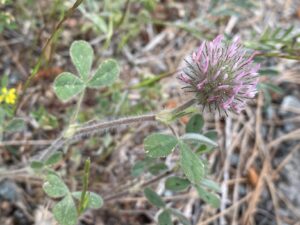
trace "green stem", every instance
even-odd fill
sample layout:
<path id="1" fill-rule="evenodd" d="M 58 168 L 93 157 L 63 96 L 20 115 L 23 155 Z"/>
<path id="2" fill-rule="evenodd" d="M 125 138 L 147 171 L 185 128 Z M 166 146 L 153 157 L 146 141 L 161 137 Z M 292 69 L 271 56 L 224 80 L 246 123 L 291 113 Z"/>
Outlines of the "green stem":
<path id="1" fill-rule="evenodd" d="M 78 211 L 80 215 L 84 210 L 85 210 L 87 202 L 85 201 L 88 201 L 86 196 L 88 188 L 90 172 L 90 164 L 91 162 L 89 157 L 85 162 L 84 172 L 83 181 L 83 189 L 81 195 L 81 199 L 80 199 Z"/>
<path id="2" fill-rule="evenodd" d="M 80 95 L 79 99 L 77 103 L 76 108 L 72 117 L 70 121 L 70 125 L 74 124 L 76 122 L 81 106 L 84 98 L 85 92 L 84 90 Z"/>
<path id="3" fill-rule="evenodd" d="M 3 132 L 4 130 L 2 126 L 0 126 L 0 142 L 2 142 L 3 138 Z"/>
<path id="4" fill-rule="evenodd" d="M 267 52 L 265 53 L 263 52 L 258 54 L 255 56 L 270 57 L 283 58 L 287 59 L 296 60 L 300 61 L 300 56 L 298 55 L 289 55 L 282 53 L 271 52 Z"/>
<path id="5" fill-rule="evenodd" d="M 176 108 L 171 111 L 173 112 L 171 113 L 176 114 L 183 111 L 188 108 L 194 104 L 195 104 L 196 100 L 194 99 L 192 99 L 188 101 Z"/>
<path id="6" fill-rule="evenodd" d="M 197 102 L 195 101 L 197 100 L 193 99 L 191 100 L 190 100 L 176 108 L 171 110 L 164 110 L 157 114 L 156 119 L 161 122 L 165 124 L 169 124 L 181 117 L 192 113 L 195 111 L 193 108 L 189 108 Z"/>
<path id="7" fill-rule="evenodd" d="M 121 18 L 116 26 L 116 29 L 120 27 L 123 23 L 125 19 L 129 9 L 130 1 L 131 0 L 127 0 L 125 4 L 124 10 Z"/>

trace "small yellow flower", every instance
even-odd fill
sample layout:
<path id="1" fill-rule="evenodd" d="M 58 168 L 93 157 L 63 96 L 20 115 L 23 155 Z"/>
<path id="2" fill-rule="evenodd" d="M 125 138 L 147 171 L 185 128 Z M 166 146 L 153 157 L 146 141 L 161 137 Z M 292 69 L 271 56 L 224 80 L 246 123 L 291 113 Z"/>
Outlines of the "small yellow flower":
<path id="1" fill-rule="evenodd" d="M 1 89 L 0 102 L 0 103 L 4 102 L 8 104 L 15 104 L 16 100 L 16 89 L 14 88 L 9 89 L 5 88 L 5 87 Z"/>

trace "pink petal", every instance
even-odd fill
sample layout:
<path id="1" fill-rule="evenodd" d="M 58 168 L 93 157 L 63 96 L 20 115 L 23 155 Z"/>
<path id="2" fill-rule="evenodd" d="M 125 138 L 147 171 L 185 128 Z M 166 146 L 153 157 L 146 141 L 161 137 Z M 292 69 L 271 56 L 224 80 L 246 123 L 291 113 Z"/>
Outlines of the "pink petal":
<path id="1" fill-rule="evenodd" d="M 198 62 L 199 61 L 202 54 L 203 49 L 205 45 L 205 41 L 203 41 L 201 45 L 198 50 L 198 51 L 196 55 L 196 61 Z"/>
<path id="2" fill-rule="evenodd" d="M 254 91 L 246 93 L 246 97 L 250 98 L 254 98 L 257 92 L 258 91 Z"/>
<path id="3" fill-rule="evenodd" d="M 218 46 L 221 42 L 223 39 L 223 35 L 219 35 L 212 41 L 215 46 Z"/>
<path id="4" fill-rule="evenodd" d="M 252 73 L 256 74 L 257 72 L 260 68 L 260 64 L 256 64 L 254 68 L 251 69 L 251 73 Z"/>
<path id="5" fill-rule="evenodd" d="M 215 75 L 214 74 L 213 81 L 214 81 L 218 78 L 221 72 L 219 69 Z"/>
<path id="6" fill-rule="evenodd" d="M 230 88 L 230 86 L 228 85 L 220 85 L 222 86 L 218 86 L 217 89 L 218 90 L 222 90 Z"/>
<path id="7" fill-rule="evenodd" d="M 245 64 L 247 64 L 252 61 L 255 56 L 256 56 L 257 52 L 255 52 L 248 58 L 250 59 L 246 60 Z"/>
<path id="8" fill-rule="evenodd" d="M 247 75 L 245 72 L 246 71 L 242 71 L 241 73 L 236 76 L 235 75 L 234 81 L 239 82 L 241 78 L 242 78 Z"/>
<path id="9" fill-rule="evenodd" d="M 235 70 L 238 66 L 240 67 L 242 66 L 239 66 L 240 64 L 244 58 L 244 56 L 246 52 L 244 52 L 246 51 L 242 52 L 237 61 L 234 65 L 233 67 Z"/>
<path id="10" fill-rule="evenodd" d="M 229 109 L 231 104 L 232 104 L 234 97 L 235 96 L 231 96 L 231 97 L 221 104 L 221 107 L 225 110 Z"/>
<path id="11" fill-rule="evenodd" d="M 193 52 L 192 55 L 192 60 L 194 61 L 198 61 L 196 60 L 197 56 L 195 52 Z"/>
<path id="12" fill-rule="evenodd" d="M 186 83 L 190 83 L 190 79 L 188 78 L 189 77 L 183 74 L 182 73 L 179 77 L 180 80 Z"/>
<path id="13" fill-rule="evenodd" d="M 210 102 L 210 103 L 215 101 L 221 96 L 211 96 L 208 98 L 208 102 Z"/>
<path id="14" fill-rule="evenodd" d="M 235 96 L 238 92 L 239 94 L 240 89 L 241 91 L 242 86 L 240 83 L 239 85 L 234 87 L 233 89 L 233 93 Z"/>
<path id="15" fill-rule="evenodd" d="M 197 85 L 197 89 L 201 91 L 206 83 L 206 79 L 204 80 Z"/>
<path id="16" fill-rule="evenodd" d="M 235 37 L 233 43 L 229 46 L 227 55 L 228 55 L 229 58 L 233 57 L 237 52 L 237 50 L 239 46 L 238 46 L 240 42 L 240 38 L 239 37 Z"/>
<path id="17" fill-rule="evenodd" d="M 208 69 L 209 63 L 209 57 L 207 57 L 206 60 L 205 65 L 203 69 L 203 72 L 206 73 Z"/>

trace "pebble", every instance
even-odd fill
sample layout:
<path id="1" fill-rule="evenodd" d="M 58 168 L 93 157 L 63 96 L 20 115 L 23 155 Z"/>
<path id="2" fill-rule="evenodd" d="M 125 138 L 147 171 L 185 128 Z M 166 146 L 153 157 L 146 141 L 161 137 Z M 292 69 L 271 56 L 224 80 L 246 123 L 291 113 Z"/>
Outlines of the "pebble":
<path id="1" fill-rule="evenodd" d="M 0 201 L 4 201 L 15 202 L 19 199 L 19 195 L 17 191 L 17 187 L 15 183 L 9 180 L 3 180 L 1 181 L 0 182 Z"/>
<path id="2" fill-rule="evenodd" d="M 279 114 L 280 115 L 284 118 L 289 118 L 295 116 L 295 113 L 289 112 L 288 110 L 292 108 L 297 109 L 295 108 L 300 109 L 300 100 L 296 97 L 291 95 L 287 95 L 289 96 L 284 97 L 280 107 Z M 299 124 L 292 122 L 285 122 L 283 128 L 284 132 L 288 133 L 294 130 L 298 127 L 299 127 Z"/>
<path id="3" fill-rule="evenodd" d="M 283 116 L 289 114 L 288 109 L 291 108 L 296 108 L 300 109 L 300 100 L 294 96 L 290 95 L 284 97 L 280 107 L 279 114 Z"/>

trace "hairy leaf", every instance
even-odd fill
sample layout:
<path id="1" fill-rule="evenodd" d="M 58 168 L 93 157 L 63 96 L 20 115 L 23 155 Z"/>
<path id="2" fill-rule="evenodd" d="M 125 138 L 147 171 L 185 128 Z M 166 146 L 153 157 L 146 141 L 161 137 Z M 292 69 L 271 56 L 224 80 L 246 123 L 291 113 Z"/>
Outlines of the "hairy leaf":
<path id="1" fill-rule="evenodd" d="M 156 133 L 154 133 L 147 137 L 144 141 L 144 147 L 146 151 L 147 156 L 152 157 L 158 158 L 159 157 L 165 157 L 171 153 L 174 148 L 177 144 L 178 143 L 177 138 L 171 135 L 162 134 Z"/>
<path id="2" fill-rule="evenodd" d="M 171 225 L 173 224 L 171 219 L 171 215 L 170 215 L 169 211 L 165 210 L 163 211 L 159 214 L 158 219 L 159 225 Z"/>
<path id="3" fill-rule="evenodd" d="M 88 42 L 80 40 L 81 41 L 74 41 L 71 46 L 70 49 L 70 55 L 73 63 L 82 79 L 87 81 L 89 73 L 90 72 L 93 60 L 93 50 L 91 46 Z"/>
<path id="4" fill-rule="evenodd" d="M 200 143 L 205 144 L 211 145 L 216 147 L 218 144 L 214 141 L 203 135 L 195 133 L 188 133 L 181 136 L 181 139 L 187 141 L 185 140 L 190 140 L 195 141 Z"/>
<path id="5" fill-rule="evenodd" d="M 96 193 L 92 192 L 87 192 L 86 195 L 88 197 L 87 208 L 97 209 L 102 207 L 103 203 L 103 200 L 101 196 Z M 80 191 L 76 192 L 73 192 L 72 194 L 76 199 L 81 200 L 81 198 L 82 192 Z"/>
<path id="6" fill-rule="evenodd" d="M 174 191 L 180 191 L 186 189 L 190 184 L 189 180 L 178 177 L 168 177 L 165 183 L 166 190 L 167 189 Z"/>
<path id="7" fill-rule="evenodd" d="M 145 196 L 150 203 L 160 208 L 165 207 L 165 203 L 164 202 L 158 194 L 149 188 L 145 188 L 144 191 Z"/>
<path id="8" fill-rule="evenodd" d="M 204 120 L 201 114 L 196 114 L 192 116 L 188 122 L 186 126 L 186 132 L 189 133 L 200 133 L 202 129 L 204 124 Z"/>
<path id="9" fill-rule="evenodd" d="M 212 206 L 212 207 L 217 208 L 220 206 L 220 200 L 219 196 L 218 196 L 215 194 L 211 192 L 207 191 L 203 188 L 198 185 L 196 185 L 196 189 L 200 198 L 204 201 Z"/>
<path id="10" fill-rule="evenodd" d="M 85 85 L 84 82 L 73 74 L 68 72 L 63 72 L 65 73 L 62 73 L 55 79 L 54 84 L 54 91 L 59 99 L 64 102 L 69 100 L 76 95 L 81 92 L 85 89 Z"/>
<path id="11" fill-rule="evenodd" d="M 186 176 L 191 182 L 196 184 L 199 183 L 204 176 L 205 171 L 205 167 L 203 163 L 200 159 L 189 147 L 189 146 L 184 143 L 180 143 L 179 147 L 180 149 L 180 163 L 183 170 Z"/>
<path id="12" fill-rule="evenodd" d="M 69 192 L 68 188 L 59 176 L 54 174 L 48 174 L 47 178 L 46 176 L 46 181 L 43 186 L 43 188 L 47 195 L 54 198 L 57 198 L 65 196 Z"/>
<path id="13" fill-rule="evenodd" d="M 69 195 L 66 196 L 59 202 L 53 207 L 53 213 L 55 218 L 58 222 L 61 225 L 75 225 L 77 222 L 77 211 L 76 206 L 73 199 L 71 195 L 67 194 Z"/>
<path id="14" fill-rule="evenodd" d="M 98 88 L 104 86 L 109 86 L 113 84 L 115 82 L 119 75 L 120 71 L 120 69 L 117 62 L 115 60 L 109 59 L 101 63 L 95 74 L 88 83 L 88 87 L 94 88 Z"/>

